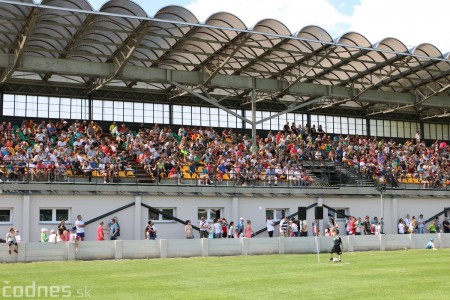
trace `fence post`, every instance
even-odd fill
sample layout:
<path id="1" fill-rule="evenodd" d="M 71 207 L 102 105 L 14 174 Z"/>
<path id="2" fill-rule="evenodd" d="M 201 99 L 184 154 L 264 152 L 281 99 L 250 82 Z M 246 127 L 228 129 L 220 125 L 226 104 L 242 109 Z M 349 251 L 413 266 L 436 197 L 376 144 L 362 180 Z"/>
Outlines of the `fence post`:
<path id="1" fill-rule="evenodd" d="M 385 251 L 386 247 L 386 236 L 383 234 L 381 234 L 379 235 L 380 239 L 380 251 Z"/>
<path id="2" fill-rule="evenodd" d="M 201 238 L 202 246 L 202 257 L 206 257 L 209 256 L 209 239 L 207 238 Z"/>
<path id="3" fill-rule="evenodd" d="M 160 245 L 160 258 L 167 258 L 168 256 L 167 250 L 168 240 L 166 239 L 161 239 L 160 241 L 159 239 Z"/>
<path id="4" fill-rule="evenodd" d="M 115 259 L 122 259 L 123 257 L 123 241 L 121 240 L 116 240 L 115 243 Z"/>

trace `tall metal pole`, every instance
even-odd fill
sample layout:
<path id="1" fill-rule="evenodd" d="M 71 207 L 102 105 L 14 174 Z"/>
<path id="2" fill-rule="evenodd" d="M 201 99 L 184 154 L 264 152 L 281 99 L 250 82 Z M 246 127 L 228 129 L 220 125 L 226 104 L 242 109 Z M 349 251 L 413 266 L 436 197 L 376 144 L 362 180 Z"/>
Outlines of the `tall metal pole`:
<path id="1" fill-rule="evenodd" d="M 383 218 L 383 188 L 381 188 L 380 191 L 380 204 L 381 206 L 380 213 L 381 211 L 380 216 L 380 227 L 381 225 L 381 221 Z"/>
<path id="2" fill-rule="evenodd" d="M 255 83 L 255 79 L 253 79 L 252 86 L 252 119 L 251 123 L 252 127 L 252 154 L 255 155 L 256 155 L 257 151 L 256 146 L 256 96 Z"/>

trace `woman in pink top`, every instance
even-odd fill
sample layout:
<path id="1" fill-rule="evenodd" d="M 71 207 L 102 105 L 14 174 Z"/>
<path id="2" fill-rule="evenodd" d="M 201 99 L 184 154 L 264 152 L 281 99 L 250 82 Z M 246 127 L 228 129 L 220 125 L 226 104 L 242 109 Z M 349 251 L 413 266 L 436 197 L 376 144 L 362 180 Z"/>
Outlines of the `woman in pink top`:
<path id="1" fill-rule="evenodd" d="M 247 220 L 247 224 L 246 224 L 244 232 L 244 236 L 247 238 L 251 238 L 252 237 L 254 233 L 251 226 L 251 221 L 249 220 Z"/>

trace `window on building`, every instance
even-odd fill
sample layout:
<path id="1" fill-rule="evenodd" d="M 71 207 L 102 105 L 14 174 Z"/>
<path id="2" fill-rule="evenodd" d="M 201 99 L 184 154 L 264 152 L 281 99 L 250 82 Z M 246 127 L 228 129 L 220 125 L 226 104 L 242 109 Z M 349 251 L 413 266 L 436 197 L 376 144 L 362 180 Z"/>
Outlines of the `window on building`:
<path id="1" fill-rule="evenodd" d="M 173 221 L 173 219 L 169 216 L 175 217 L 175 208 L 154 208 L 158 211 L 149 210 L 149 220 L 158 221 Z M 160 211 L 161 211 L 161 213 L 157 212 Z"/>
<path id="2" fill-rule="evenodd" d="M 332 217 L 336 220 L 343 220 L 345 219 L 345 215 L 349 215 L 348 214 L 349 209 L 347 208 L 333 208 L 333 210 L 328 209 L 328 216 L 329 218 Z"/>
<path id="3" fill-rule="evenodd" d="M 8 209 L 2 208 L 0 210 L 0 224 L 3 223 L 12 223 L 12 209 Z"/>
<path id="4" fill-rule="evenodd" d="M 202 217 L 206 219 L 205 220 L 211 221 L 217 218 L 220 218 L 223 214 L 223 208 L 199 208 L 198 211 L 198 219 L 199 221 Z"/>
<path id="5" fill-rule="evenodd" d="M 45 222 L 58 223 L 63 219 L 70 222 L 69 215 L 70 209 L 66 208 L 41 208 L 40 210 L 39 217 L 39 221 L 41 222 Z"/>
<path id="6" fill-rule="evenodd" d="M 271 217 L 274 221 L 278 221 L 288 216 L 288 209 L 266 209 L 266 218 L 267 218 Z"/>

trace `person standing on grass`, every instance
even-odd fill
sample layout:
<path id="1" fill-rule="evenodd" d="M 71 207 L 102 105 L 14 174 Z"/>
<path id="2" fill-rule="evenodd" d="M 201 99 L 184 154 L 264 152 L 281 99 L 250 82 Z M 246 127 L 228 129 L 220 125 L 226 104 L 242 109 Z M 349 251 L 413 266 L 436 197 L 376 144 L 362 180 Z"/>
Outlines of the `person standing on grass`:
<path id="1" fill-rule="evenodd" d="M 99 226 L 97 228 L 97 239 L 98 241 L 102 241 L 105 240 L 105 229 L 103 228 L 104 222 L 102 221 L 100 221 Z"/>
<path id="2" fill-rule="evenodd" d="M 78 215 L 75 223 L 77 236 L 78 236 L 79 240 L 84 241 L 85 233 L 84 227 L 85 227 L 84 221 L 82 221 L 82 216 L 80 215 Z"/>
<path id="3" fill-rule="evenodd" d="M 330 252 L 331 256 L 329 261 L 333 261 L 333 254 L 336 254 L 338 259 L 338 262 L 341 262 L 341 257 L 343 245 L 342 240 L 339 236 L 339 231 L 338 229 L 334 229 L 332 232 L 333 238 L 333 247 Z"/>
<path id="4" fill-rule="evenodd" d="M 6 242 L 8 245 L 8 251 L 11 256 L 12 251 L 11 250 L 12 245 L 14 248 L 14 252 L 17 253 L 18 253 L 18 245 L 17 243 L 15 231 L 13 227 L 12 226 L 6 236 Z"/>
<path id="5" fill-rule="evenodd" d="M 274 223 L 271 216 L 270 215 L 267 219 L 266 224 L 266 226 L 269 237 L 273 237 L 274 227 Z"/>

